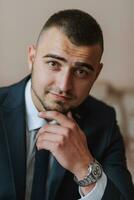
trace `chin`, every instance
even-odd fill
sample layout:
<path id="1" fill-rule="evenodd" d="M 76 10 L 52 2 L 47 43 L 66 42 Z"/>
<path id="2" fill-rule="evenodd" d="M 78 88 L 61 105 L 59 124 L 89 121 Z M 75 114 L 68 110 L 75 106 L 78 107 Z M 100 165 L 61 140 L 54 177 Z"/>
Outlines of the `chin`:
<path id="1" fill-rule="evenodd" d="M 56 105 L 52 105 L 48 104 L 46 105 L 44 105 L 45 110 L 48 111 L 55 111 L 65 114 L 71 109 L 67 108 L 66 108 L 60 105 L 54 104 Z"/>

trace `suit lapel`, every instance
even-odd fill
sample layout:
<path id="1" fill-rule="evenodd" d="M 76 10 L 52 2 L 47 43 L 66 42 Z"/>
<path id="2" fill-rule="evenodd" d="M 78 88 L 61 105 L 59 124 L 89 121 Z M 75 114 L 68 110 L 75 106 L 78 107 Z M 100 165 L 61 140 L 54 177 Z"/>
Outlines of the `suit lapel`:
<path id="1" fill-rule="evenodd" d="M 5 128 L 5 124 L 3 120 L 3 113 L 4 112 L 0 111 L 0 133 L 0 167 L 0 197 L 4 196 L 6 200 L 7 199 L 16 200 L 15 184 L 14 181 L 13 171 L 11 158 L 9 148 L 7 137 L 7 134 Z"/>
<path id="2" fill-rule="evenodd" d="M 11 162 L 11 166 L 13 174 L 16 191 L 17 195 L 18 195 L 21 197 L 23 196 L 24 198 L 25 190 L 25 178 L 26 168 L 26 164 L 25 159 L 26 161 L 25 154 L 25 130 L 24 119 L 23 110 L 19 109 L 11 112 L 3 112 L 3 119 L 7 140 L 9 150 L 9 154 Z"/>
<path id="3" fill-rule="evenodd" d="M 24 94 L 26 79 L 17 85 L 16 85 L 9 91 L 8 95 L 0 108 L 1 113 L 1 117 L 3 128 L 3 132 L 5 136 L 6 144 L 6 151 L 8 152 L 9 168 L 10 170 L 7 170 L 8 173 L 10 171 L 10 175 L 11 179 L 8 181 L 13 184 L 14 188 L 15 191 L 16 189 L 16 198 L 19 200 L 24 199 L 25 191 L 25 187 L 26 167 L 26 141 L 25 134 L 26 130 L 25 121 L 25 111 L 24 98 Z"/>

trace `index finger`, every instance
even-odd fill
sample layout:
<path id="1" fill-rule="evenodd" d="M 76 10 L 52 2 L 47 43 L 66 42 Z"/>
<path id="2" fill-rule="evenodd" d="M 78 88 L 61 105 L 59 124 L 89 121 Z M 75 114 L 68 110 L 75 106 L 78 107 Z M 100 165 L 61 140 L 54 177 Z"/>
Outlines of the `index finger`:
<path id="1" fill-rule="evenodd" d="M 72 122 L 72 120 L 67 116 L 59 112 L 55 111 L 48 111 L 46 112 L 41 112 L 39 113 L 39 117 L 50 120 L 54 120 L 59 124 L 64 127 L 68 127 L 71 126 Z"/>

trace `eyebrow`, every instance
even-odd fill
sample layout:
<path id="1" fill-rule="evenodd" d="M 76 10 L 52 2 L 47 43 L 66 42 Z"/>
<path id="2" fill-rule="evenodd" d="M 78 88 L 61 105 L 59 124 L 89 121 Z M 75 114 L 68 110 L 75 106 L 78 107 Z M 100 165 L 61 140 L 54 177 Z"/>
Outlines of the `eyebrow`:
<path id="1" fill-rule="evenodd" d="M 94 71 L 95 70 L 93 66 L 87 63 L 83 62 L 76 62 L 75 65 L 79 67 L 85 67 L 90 70 Z M 53 54 L 48 54 L 42 57 L 45 58 L 53 58 L 58 60 L 63 61 L 67 63 L 67 60 L 63 57 Z"/>
<path id="2" fill-rule="evenodd" d="M 64 58 L 60 56 L 53 54 L 48 54 L 42 57 L 45 58 L 52 58 L 56 59 L 66 62 L 68 61 Z"/>

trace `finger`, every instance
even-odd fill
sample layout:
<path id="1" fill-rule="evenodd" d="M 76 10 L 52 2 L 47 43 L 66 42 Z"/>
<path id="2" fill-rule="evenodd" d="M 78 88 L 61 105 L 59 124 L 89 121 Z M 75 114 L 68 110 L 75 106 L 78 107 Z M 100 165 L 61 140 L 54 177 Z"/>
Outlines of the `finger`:
<path id="1" fill-rule="evenodd" d="M 67 117 L 73 121 L 75 121 L 71 112 L 70 111 L 67 113 Z"/>
<path id="2" fill-rule="evenodd" d="M 50 125 L 48 124 L 46 125 L 39 130 L 36 136 L 36 139 L 41 135 L 45 133 L 46 132 L 48 132 L 56 134 L 62 134 L 60 135 L 64 134 L 65 130 L 66 131 L 64 127 L 57 125 Z"/>
<path id="3" fill-rule="evenodd" d="M 53 133 L 46 132 L 43 134 L 39 135 L 39 137 L 37 139 L 37 143 L 39 143 L 45 141 L 58 142 L 62 142 L 64 139 L 62 135 L 55 134 Z"/>
<path id="4" fill-rule="evenodd" d="M 41 112 L 39 113 L 39 117 L 50 120 L 56 120 L 58 123 L 59 124 L 64 127 L 70 127 L 70 126 L 72 122 L 67 116 L 62 114 L 62 113 L 55 111 L 49 111 L 45 112 Z"/>
<path id="5" fill-rule="evenodd" d="M 51 141 L 47 141 L 46 140 L 36 143 L 37 149 L 39 150 L 43 149 L 48 150 L 51 152 L 53 151 L 55 144 L 55 143 Z"/>
<path id="6" fill-rule="evenodd" d="M 45 129 L 45 127 L 49 124 L 45 124 L 44 126 L 40 128 L 36 135 L 36 141 L 37 139 L 39 136 L 39 135 L 44 133 Z"/>
<path id="7" fill-rule="evenodd" d="M 78 128 L 78 125 L 74 118 L 73 117 L 72 113 L 69 111 L 67 114 L 68 118 L 74 123 L 75 123 L 75 124 Z"/>
<path id="8" fill-rule="evenodd" d="M 67 114 L 67 116 L 71 119 L 73 119 L 72 113 L 69 111 Z"/>
<path id="9" fill-rule="evenodd" d="M 51 125 L 47 123 L 48 124 L 46 124 L 42 127 L 41 127 L 37 133 L 36 138 L 41 134 L 48 130 L 47 128 L 50 126 L 51 126 Z M 53 129 L 54 130 L 57 130 L 58 125 L 52 125 Z M 54 132 L 54 131 L 53 131 L 53 132 Z"/>

